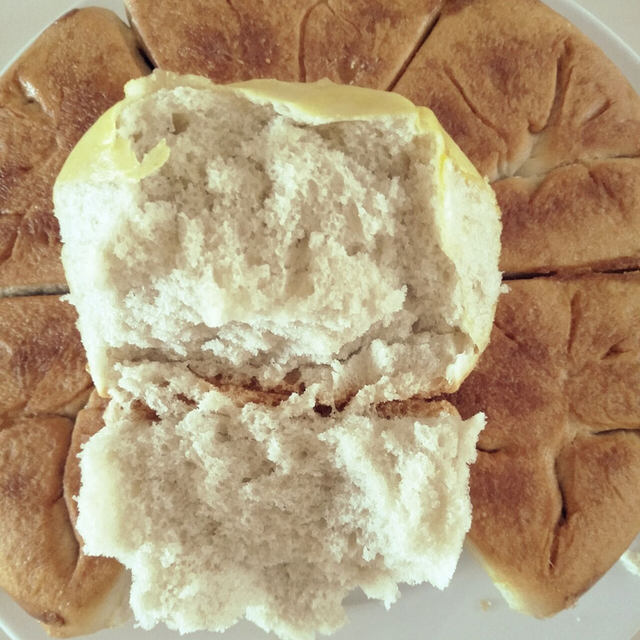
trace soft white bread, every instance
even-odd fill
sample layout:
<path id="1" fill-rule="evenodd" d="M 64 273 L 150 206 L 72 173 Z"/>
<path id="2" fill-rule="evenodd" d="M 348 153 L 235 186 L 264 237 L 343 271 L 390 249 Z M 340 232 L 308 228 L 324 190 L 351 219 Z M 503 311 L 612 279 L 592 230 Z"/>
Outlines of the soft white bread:
<path id="1" fill-rule="evenodd" d="M 329 402 L 346 400 L 366 385 L 377 385 L 376 400 L 438 393 L 457 388 L 487 343 L 499 288 L 499 211 L 492 191 L 444 132 L 431 112 L 397 95 L 324 82 L 301 85 L 262 80 L 219 87 L 204 79 L 158 72 L 126 85 L 126 99 L 102 117 L 71 154 L 56 183 L 54 201 L 64 243 L 63 260 L 93 378 L 101 394 L 116 384 L 114 362 L 189 360 L 194 370 L 212 378 L 222 375 L 244 384 L 252 380 L 269 389 L 293 378 L 305 385 L 321 382 L 320 397 Z"/>
<path id="2" fill-rule="evenodd" d="M 475 442 L 485 420 L 480 415 L 463 422 L 449 404 L 439 402 L 434 412 L 428 402 L 388 403 L 376 409 L 358 395 L 344 411 L 322 416 L 315 412 L 315 389 L 291 397 L 274 408 L 252 402 L 241 406 L 180 364 L 147 363 L 125 368 L 105 414 L 105 427 L 86 444 L 81 455 L 82 485 L 80 490 L 78 526 L 88 553 L 113 556 L 132 570 L 131 606 L 141 627 L 148 628 L 161 621 L 183 633 L 204 628 L 220 632 L 244 617 L 284 638 L 313 638 L 316 632 L 329 633 L 345 622 L 342 600 L 355 586 L 388 604 L 399 596 L 397 584 L 429 582 L 442 589 L 450 582 L 471 518 L 468 488 L 469 464 L 476 458 Z"/>

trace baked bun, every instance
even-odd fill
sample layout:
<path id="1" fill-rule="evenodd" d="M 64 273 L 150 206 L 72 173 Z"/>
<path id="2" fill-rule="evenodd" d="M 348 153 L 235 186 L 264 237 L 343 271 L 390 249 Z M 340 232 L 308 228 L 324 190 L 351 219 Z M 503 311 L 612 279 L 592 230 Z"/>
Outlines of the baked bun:
<path id="1" fill-rule="evenodd" d="M 49 27 L 0 79 L 0 295 L 35 293 L 65 292 L 66 284 L 60 258 L 60 244 L 57 222 L 53 215 L 52 194 L 53 183 L 68 153 L 81 136 L 102 112 L 122 97 L 122 85 L 131 78 L 147 73 L 148 69 L 137 49 L 131 32 L 112 11 L 96 8 L 71 11 Z"/>
<path id="2" fill-rule="evenodd" d="M 74 417 L 89 395 L 91 382 L 86 370 L 86 362 L 75 325 L 76 317 L 72 307 L 53 296 L 0 299 L 0 340 L 3 346 L 0 379 L 0 584 L 29 613 L 42 621 L 50 634 L 61 637 L 85 634 L 121 622 L 127 613 L 128 577 L 121 565 L 110 559 L 88 557 L 80 549 L 82 542 L 74 532 L 75 508 L 73 500 L 79 489 L 79 469 L 77 455 L 81 443 L 101 425 L 99 408 L 90 416 L 81 411 L 74 426 Z"/>
<path id="3" fill-rule="evenodd" d="M 0 343 L 3 347 L 0 353 L 0 416 L 41 415 L 57 415 L 73 418 L 86 403 L 91 389 L 91 380 L 86 370 L 86 359 L 75 325 L 77 318 L 74 308 L 63 302 L 56 296 L 31 296 L 0 299 Z"/>
<path id="4" fill-rule="evenodd" d="M 537 616 L 549 616 L 569 606 L 616 562 L 640 530 L 640 441 L 637 434 L 640 421 L 640 341 L 637 328 L 640 311 L 640 273 L 591 275 L 567 280 L 548 278 L 509 282 L 509 293 L 501 297 L 489 348 L 452 401 L 463 416 L 485 411 L 488 425 L 479 437 L 477 461 L 472 469 L 471 488 L 474 521 L 468 538 L 497 586 L 512 607 Z"/>
<path id="5" fill-rule="evenodd" d="M 63 259 L 92 376 L 100 394 L 117 383 L 117 363 L 182 360 L 210 378 L 231 374 L 240 385 L 255 380 L 264 388 L 273 388 L 295 375 L 303 385 L 320 384 L 319 399 L 325 403 L 344 402 L 365 386 L 375 386 L 374 400 L 436 394 L 457 388 L 487 343 L 500 284 L 498 268 L 500 221 L 493 193 L 428 112 L 393 94 L 321 82 L 303 85 L 261 80 L 218 87 L 204 78 L 157 73 L 127 85 L 127 98 L 102 117 L 72 152 L 55 184 L 54 200 L 64 242 Z"/>
<path id="6" fill-rule="evenodd" d="M 540 2 L 529 0 L 457 0 L 444 3 L 438 22 L 394 88 L 415 103 L 429 106 L 481 173 L 491 180 L 503 212 L 501 269 L 510 274 L 640 267 L 640 98 L 614 64 L 572 24 Z"/>
<path id="7" fill-rule="evenodd" d="M 475 442 L 485 420 L 479 415 L 464 423 L 450 405 L 415 401 L 383 405 L 379 410 L 356 397 L 342 412 L 317 410 L 313 387 L 274 406 L 241 402 L 191 373 L 184 364 L 146 363 L 126 368 L 105 413 L 105 427 L 86 444 L 81 455 L 82 482 L 78 502 L 78 528 L 84 538 L 86 553 L 116 557 L 132 570 L 131 605 L 138 623 L 148 630 L 160 621 L 182 633 L 203 629 L 222 631 L 244 617 L 283 638 L 308 638 L 333 631 L 347 621 L 341 601 L 356 587 L 389 605 L 399 596 L 398 583 L 430 583 L 444 589 L 453 574 L 471 518 L 468 490 L 469 463 L 475 458 Z"/>
<path id="8" fill-rule="evenodd" d="M 255 0 L 251 3 L 230 3 L 223 0 L 190 0 L 188 11 L 181 0 L 124 0 L 131 23 L 149 57 L 157 67 L 179 73 L 204 75 L 221 84 L 256 78 L 276 78 L 280 80 L 308 82 L 328 78 L 334 82 L 385 90 L 390 88 L 403 70 L 406 62 L 436 20 L 443 0 L 340 0 L 327 3 L 310 0 Z"/>

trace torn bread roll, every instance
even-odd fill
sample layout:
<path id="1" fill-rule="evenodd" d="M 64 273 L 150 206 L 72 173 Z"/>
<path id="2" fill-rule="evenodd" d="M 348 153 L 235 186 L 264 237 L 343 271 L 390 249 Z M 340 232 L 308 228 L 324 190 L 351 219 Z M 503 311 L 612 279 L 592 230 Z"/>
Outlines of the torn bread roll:
<path id="1" fill-rule="evenodd" d="M 219 87 L 204 78 L 156 72 L 150 79 L 128 84 L 126 100 L 104 115 L 72 152 L 55 186 L 55 201 L 65 243 L 63 258 L 91 371 L 99 391 L 110 396 L 103 427 L 83 450 L 78 526 L 88 553 L 115 557 L 132 571 L 131 605 L 139 625 L 149 629 L 160 621 L 180 631 L 224 630 L 243 617 L 284 638 L 308 638 L 335 630 L 346 621 L 342 601 L 356 586 L 388 605 L 398 597 L 398 582 L 429 583 L 444 589 L 453 574 L 471 518 L 468 477 L 483 416 L 462 420 L 449 404 L 406 399 L 458 387 L 487 343 L 499 289 L 499 211 L 492 191 L 440 127 L 432 113 L 395 95 L 323 82 L 307 85 L 262 81 Z"/>
<path id="2" fill-rule="evenodd" d="M 79 496 L 78 526 L 89 553 L 115 557 L 132 571 L 131 605 L 139 625 L 147 629 L 162 621 L 183 633 L 203 629 L 222 631 L 244 617 L 284 638 L 310 638 L 332 632 L 347 620 L 341 601 L 356 587 L 389 605 L 399 596 L 398 583 L 429 583 L 444 589 L 453 574 L 471 518 L 468 490 L 469 464 L 476 458 L 475 443 L 485 420 L 480 415 L 463 422 L 450 404 L 419 401 L 388 403 L 375 408 L 359 395 L 344 411 L 321 416 L 315 410 L 315 389 L 294 395 L 274 408 L 252 402 L 243 405 L 189 371 L 185 364 L 146 363 L 125 369 L 104 416 L 106 426 L 87 443 L 81 455 L 82 485 Z"/>
<path id="3" fill-rule="evenodd" d="M 64 242 L 63 259 L 93 380 L 102 395 L 117 383 L 115 362 L 188 361 L 200 375 L 269 389 L 294 381 L 299 389 L 317 382 L 322 402 L 343 403 L 365 386 L 376 387 L 375 401 L 456 390 L 487 344 L 500 285 L 498 265 L 500 227 L 499 210 L 492 191 L 426 108 L 417 107 L 398 95 L 322 82 L 304 85 L 262 80 L 218 87 L 204 78 L 157 72 L 127 85 L 126 99 L 107 112 L 74 149 L 55 184 L 54 200 Z"/>

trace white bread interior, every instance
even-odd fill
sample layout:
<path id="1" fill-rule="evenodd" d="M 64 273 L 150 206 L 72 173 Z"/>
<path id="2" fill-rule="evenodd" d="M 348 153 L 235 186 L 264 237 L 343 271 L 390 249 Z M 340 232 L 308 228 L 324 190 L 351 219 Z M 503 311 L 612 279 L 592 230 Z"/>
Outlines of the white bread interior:
<path id="1" fill-rule="evenodd" d="M 456 390 L 487 343 L 500 285 L 498 266 L 500 223 L 494 193 L 443 131 L 431 113 L 391 94 L 321 82 L 298 87 L 274 81 L 257 81 L 222 87 L 196 77 L 178 77 L 157 71 L 150 77 L 128 84 L 126 100 L 107 113 L 71 155 L 56 184 L 54 201 L 64 243 L 63 260 L 93 380 L 102 395 L 115 384 L 115 362 L 190 361 L 195 369 L 208 376 L 227 375 L 240 382 L 255 379 L 265 388 L 276 386 L 294 370 L 305 384 L 319 383 L 322 400 L 348 399 L 365 385 L 376 385 L 379 400 Z"/>
<path id="2" fill-rule="evenodd" d="M 429 582 L 444 589 L 453 574 L 472 517 L 468 492 L 469 464 L 476 458 L 475 443 L 485 421 L 481 414 L 463 422 L 454 410 L 424 417 L 407 410 L 390 416 L 379 414 L 366 397 L 357 396 L 344 411 L 321 416 L 314 412 L 315 389 L 293 396 L 275 408 L 253 403 L 240 406 L 182 364 L 148 363 L 123 368 L 119 389 L 115 389 L 105 415 L 106 426 L 87 443 L 81 455 L 82 484 L 77 525 L 89 553 L 115 557 L 132 571 L 131 605 L 139 625 L 149 629 L 160 620 L 183 633 L 204 628 L 220 632 L 244 617 L 284 638 L 314 638 L 315 632 L 330 633 L 345 622 L 342 600 L 359 585 L 367 595 L 391 604 L 399 594 L 397 584 Z"/>

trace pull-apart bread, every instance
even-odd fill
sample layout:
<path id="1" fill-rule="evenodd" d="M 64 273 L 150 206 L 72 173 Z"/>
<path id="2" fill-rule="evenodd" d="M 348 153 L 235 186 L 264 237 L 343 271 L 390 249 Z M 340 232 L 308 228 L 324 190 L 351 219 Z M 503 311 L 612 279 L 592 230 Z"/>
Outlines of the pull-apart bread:
<path id="1" fill-rule="evenodd" d="M 83 450 L 78 527 L 89 553 L 115 557 L 132 571 L 131 606 L 138 622 L 147 629 L 160 621 L 183 632 L 205 628 L 222 631 L 243 617 L 286 638 L 309 638 L 345 623 L 342 601 L 356 586 L 389 604 L 397 598 L 399 582 L 445 587 L 453 574 L 470 521 L 468 477 L 483 416 L 462 420 L 449 404 L 407 401 L 415 393 L 428 397 L 459 386 L 487 344 L 500 286 L 498 266 L 500 219 L 493 192 L 442 129 L 431 112 L 393 94 L 323 82 L 303 84 L 263 80 L 216 86 L 206 78 L 159 72 L 127 84 L 125 99 L 103 115 L 73 150 L 54 185 L 54 201 L 64 243 L 63 259 L 94 383 L 110 399 L 103 428 Z"/>
<path id="2" fill-rule="evenodd" d="M 640 99 L 628 82 L 598 48 L 565 19 L 535 0 L 457 0 L 445 3 L 437 23 L 394 88 L 415 103 L 429 106 L 481 173 L 491 180 L 503 213 L 501 269 L 508 274 L 640 267 Z"/>
<path id="3" fill-rule="evenodd" d="M 251 3 L 220 0 L 190 0 L 186 11 L 183 0 L 124 0 L 131 23 L 150 59 L 157 67 L 179 73 L 207 76 L 216 82 L 225 83 L 256 78 L 274 78 L 285 81 L 309 82 L 327 78 L 339 84 L 348 84 L 384 90 L 390 88 L 401 74 L 407 62 L 433 25 L 443 4 L 442 0 L 342 0 L 327 2 L 312 0 L 255 0 Z"/>
<path id="4" fill-rule="evenodd" d="M 47 29 L 0 79 L 0 293 L 12 295 L 37 292 L 44 293 L 66 291 L 66 285 L 60 258 L 60 240 L 51 197 L 53 183 L 68 153 L 81 136 L 103 111 L 123 96 L 123 83 L 149 71 L 136 47 L 132 32 L 110 11 L 94 8 L 70 12 Z"/>
<path id="5" fill-rule="evenodd" d="M 125 0 L 133 27 L 151 63 L 176 72 L 205 74 L 218 83 L 261 77 L 306 81 L 328 77 L 336 82 L 394 90 L 431 109 L 481 173 L 489 177 L 503 212 L 501 268 L 511 276 L 638 268 L 640 261 L 640 109 L 638 96 L 604 54 L 564 19 L 536 0 L 260 2 Z M 478 371 L 454 398 L 464 416 L 482 410 L 489 416 L 470 483 L 475 512 L 471 541 L 513 607 L 546 616 L 568 605 L 603 574 L 638 529 L 636 433 L 639 364 L 634 339 L 638 323 L 634 275 L 612 275 L 581 279 L 510 282 L 511 291 L 498 308 L 498 324 Z M 67 359 L 56 332 L 40 327 L 41 304 L 13 307 L 6 301 L 7 359 L 3 361 L 2 456 L 0 503 L 0 584 L 57 635 L 83 634 L 121 619 L 126 576 L 116 562 L 79 556 L 73 526 L 78 485 L 77 446 L 101 425 L 102 406 L 97 398 L 72 422 L 89 389 L 83 362 Z M 183 432 L 205 419 L 231 451 L 257 451 L 274 443 L 263 467 L 252 458 L 247 493 L 264 497 L 263 469 L 285 469 L 292 449 L 288 438 L 257 440 L 256 418 L 270 405 L 288 425 L 301 420 L 315 447 L 304 469 L 326 469 L 348 451 L 345 439 L 339 446 L 340 416 L 378 434 L 396 430 L 387 421 L 404 415 L 438 428 L 461 447 L 456 464 L 474 458 L 466 449 L 479 424 L 461 422 L 449 405 L 399 402 L 370 407 L 358 394 L 346 414 L 334 411 L 366 381 L 376 380 L 368 399 L 396 393 L 407 376 L 396 358 L 395 381 L 378 376 L 385 359 L 373 367 L 352 365 L 357 379 L 347 377 L 342 361 L 295 368 L 267 392 L 255 377 L 247 387 L 233 386 L 249 374 L 249 365 L 218 373 L 222 360 L 212 351 L 185 364 L 178 335 L 168 352 L 149 347 L 154 314 L 141 323 L 114 352 L 106 342 L 92 339 L 97 359 L 130 353 L 143 360 L 119 371 L 130 386 L 117 389 L 109 415 L 123 417 L 117 427 L 134 447 L 139 429 L 178 425 Z M 123 82 L 148 71 L 128 30 L 111 12 L 82 8 L 51 26 L 0 80 L 0 295 L 64 290 L 57 222 L 51 214 L 51 185 L 70 148 L 99 114 L 121 96 Z M 272 601 L 260 589 L 266 577 L 253 566 L 250 575 L 255 606 L 250 615 L 268 627 L 270 614 L 293 634 L 305 625 L 282 609 L 282 582 Z M 469 369 L 484 341 L 462 325 L 451 347 L 465 354 L 439 380 L 429 379 L 431 392 L 452 390 Z M 213 476 L 198 439 L 182 441 L 195 463 L 176 470 L 176 478 L 216 478 L 222 492 L 234 484 L 224 470 Z M 143 575 L 135 589 L 142 619 L 177 618 Z M 289 346 L 291 331 L 284 336 L 242 332 L 224 336 L 226 343 L 255 348 L 254 369 L 266 340 Z M 360 574 L 349 546 L 345 574 L 326 575 L 326 585 L 374 584 L 370 566 Z M 389 599 L 403 559 L 392 550 L 389 564 L 380 571 L 380 596 Z M 434 483 L 439 469 L 430 463 L 427 439 L 400 446 L 412 461 L 423 460 Z M 336 471 L 341 489 L 354 486 L 362 506 L 368 494 L 353 465 Z M 100 542 L 131 559 L 131 535 L 156 535 L 150 530 Z M 336 330 L 331 313 L 319 322 L 324 341 L 313 352 L 326 354 Z M 157 382 L 144 358 L 161 357 L 172 381 Z M 234 444 L 225 433 L 225 420 L 254 440 Z M 394 325 L 382 322 L 368 337 L 393 338 Z M 241 303 L 240 310 L 254 312 L 273 291 Z M 195 320 L 191 287 L 178 313 Z M 247 603 L 236 601 L 216 609 L 222 620 Z M 307 627 L 330 609 L 305 608 Z M 164 518 L 169 502 L 159 498 L 148 507 Z M 357 312 L 360 319 L 384 308 L 379 300 Z M 144 296 L 128 301 L 139 318 L 148 298 Z M 310 401 L 322 372 L 324 401 Z M 399 488 L 412 488 L 399 457 Z M 175 444 L 159 436 L 155 457 Z M 195 382 L 187 394 L 176 391 L 179 379 Z M 248 227 L 258 256 L 264 238 Z M 178 115 L 165 145 L 185 123 Z M 418 369 L 410 383 L 422 384 L 429 376 Z M 43 330 L 37 349 L 25 335 Z M 117 456 L 109 463 L 126 472 L 126 459 Z M 454 509 L 462 531 L 467 507 Z M 342 614 L 336 604 L 329 617 L 336 626 Z M 126 256 L 114 255 L 105 262 L 126 264 Z M 376 466 L 375 448 L 361 456 Z M 435 329 L 417 322 L 411 334 Z M 303 401 L 289 398 L 309 385 Z M 290 260 L 305 260 L 297 251 L 292 243 Z M 274 558 L 282 551 L 271 545 L 264 551 Z M 160 225 L 159 206 L 148 224 Z M 319 418 L 300 410 L 307 401 Z M 196 403 L 206 396 L 208 404 L 201 414 Z M 161 246 L 173 245 L 166 228 Z M 465 468 L 453 478 L 463 487 Z M 309 325 L 294 328 L 301 340 Z M 320 440 L 319 424 L 332 435 Z M 436 579 L 418 571 L 412 579 Z M 438 528 L 429 515 L 429 535 Z M 107 430 L 103 441 L 117 446 Z M 230 229 L 237 241 L 244 230 Z"/>
<path id="6" fill-rule="evenodd" d="M 85 430 L 82 420 L 74 421 L 89 396 L 91 381 L 86 371 L 86 358 L 75 326 L 76 314 L 71 307 L 54 296 L 33 296 L 0 299 L 0 522 L 0 586 L 43 624 L 49 633 L 60 637 L 85 634 L 122 621 L 127 612 L 128 576 L 121 566 L 112 560 L 84 556 L 75 529 L 75 497 L 79 489 L 77 453 Z M 71 12 L 49 27 L 0 79 L 0 295 L 7 296 L 67 290 L 60 257 L 60 244 L 57 220 L 53 217 L 52 187 L 61 166 L 77 140 L 105 109 L 122 97 L 124 82 L 148 71 L 130 30 L 111 12 L 101 9 L 85 9 Z"/>

